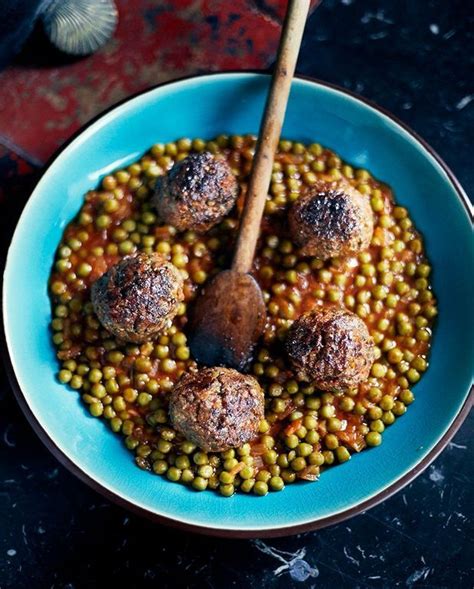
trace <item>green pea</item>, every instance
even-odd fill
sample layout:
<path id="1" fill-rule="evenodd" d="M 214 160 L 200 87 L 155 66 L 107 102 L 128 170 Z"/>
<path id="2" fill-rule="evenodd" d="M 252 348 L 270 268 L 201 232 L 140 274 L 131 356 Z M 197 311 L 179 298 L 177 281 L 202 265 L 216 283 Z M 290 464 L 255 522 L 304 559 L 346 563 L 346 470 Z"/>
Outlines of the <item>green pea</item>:
<path id="1" fill-rule="evenodd" d="M 240 488 L 242 492 L 247 493 L 251 492 L 255 484 L 255 479 L 251 478 L 242 481 Z"/>
<path id="2" fill-rule="evenodd" d="M 104 408 L 102 403 L 100 401 L 92 403 L 89 406 L 89 410 L 92 416 L 97 417 L 101 416 L 103 412 Z"/>
<path id="3" fill-rule="evenodd" d="M 346 447 L 340 446 L 335 450 L 337 459 L 341 463 L 345 462 L 349 460 L 350 460 L 351 456 Z"/>
<path id="4" fill-rule="evenodd" d="M 394 400 L 392 396 L 390 395 L 384 395 L 381 400 L 380 403 L 380 407 L 385 411 L 389 411 L 393 408 L 394 404 Z"/>
<path id="5" fill-rule="evenodd" d="M 289 484 L 294 482 L 296 479 L 296 474 L 294 471 L 287 469 L 281 471 L 281 478 L 284 480 L 285 484 Z"/>
<path id="6" fill-rule="evenodd" d="M 143 407 L 148 405 L 151 401 L 153 396 L 148 393 L 142 392 L 138 395 L 137 400 L 138 404 Z"/>
<path id="7" fill-rule="evenodd" d="M 367 412 L 367 408 L 360 402 L 356 402 L 354 409 L 354 413 L 355 413 L 358 415 L 363 415 Z"/>
<path id="8" fill-rule="evenodd" d="M 229 497 L 233 495 L 235 491 L 234 485 L 232 484 L 221 484 L 219 487 L 219 491 L 223 497 Z"/>
<path id="9" fill-rule="evenodd" d="M 382 416 L 382 420 L 385 425 L 390 425 L 394 423 L 396 418 L 395 417 L 394 413 L 390 410 L 386 411 L 385 411 Z"/>
<path id="10" fill-rule="evenodd" d="M 102 378 L 102 372 L 98 369 L 94 368 L 89 372 L 88 377 L 89 381 L 93 383 L 99 383 Z"/>
<path id="11" fill-rule="evenodd" d="M 182 471 L 174 466 L 170 466 L 166 474 L 168 479 L 174 482 L 175 482 L 179 481 L 182 475 Z"/>
<path id="12" fill-rule="evenodd" d="M 109 227 L 112 222 L 112 220 L 109 215 L 105 214 L 102 214 L 97 217 L 95 222 L 98 229 L 102 230 L 107 228 L 108 227 Z"/>
<path id="13" fill-rule="evenodd" d="M 332 417 L 333 418 L 329 418 L 327 424 L 327 428 L 329 432 L 333 432 L 340 431 L 342 427 L 342 423 L 341 422 L 338 418 Z"/>
<path id="14" fill-rule="evenodd" d="M 271 476 L 270 472 L 268 470 L 262 469 L 257 473 L 256 478 L 257 481 L 262 481 L 268 483 L 269 479 L 270 481 Z"/>
<path id="15" fill-rule="evenodd" d="M 187 441 L 183 441 L 180 447 L 182 452 L 187 454 L 191 454 L 196 449 L 196 445 L 194 443 Z"/>
<path id="16" fill-rule="evenodd" d="M 411 383 L 415 383 L 419 381 L 420 377 L 420 375 L 418 371 L 414 368 L 410 368 L 407 372 L 406 375 L 408 379 Z"/>
<path id="17" fill-rule="evenodd" d="M 400 349 L 396 348 L 393 348 L 388 351 L 387 357 L 389 362 L 393 364 L 398 364 L 403 358 L 403 353 Z"/>
<path id="18" fill-rule="evenodd" d="M 164 460 L 157 460 L 153 462 L 152 467 L 153 471 L 157 474 L 161 475 L 165 473 L 168 469 L 168 463 Z"/>
<path id="19" fill-rule="evenodd" d="M 372 294 L 376 300 L 382 300 L 386 298 L 388 294 L 388 289 L 386 286 L 382 285 L 375 285 L 372 290 Z"/>
<path id="20" fill-rule="evenodd" d="M 269 482 L 269 486 L 271 490 L 276 491 L 281 491 L 284 487 L 284 483 L 283 479 L 279 476 L 273 476 L 270 480 Z"/>
<path id="21" fill-rule="evenodd" d="M 296 451 L 298 456 L 303 457 L 309 456 L 313 450 L 313 449 L 312 445 L 308 443 L 302 442 L 297 446 Z"/>
<path id="22" fill-rule="evenodd" d="M 245 443 L 242 447 L 237 449 L 237 453 L 241 456 L 247 456 L 249 455 L 251 451 L 251 447 L 249 443 Z"/>
<path id="23" fill-rule="evenodd" d="M 390 308 L 394 308 L 397 306 L 399 299 L 398 295 L 391 293 L 389 293 L 386 298 L 385 301 L 385 305 Z"/>
<path id="24" fill-rule="evenodd" d="M 355 403 L 353 399 L 348 396 L 346 396 L 341 399 L 339 406 L 343 411 L 349 412 L 352 411 L 355 405 Z"/>
<path id="25" fill-rule="evenodd" d="M 329 405 L 323 405 L 321 408 L 319 413 L 322 418 L 327 419 L 334 417 L 335 413 L 335 407 L 332 405 L 327 404 Z"/>
<path id="26" fill-rule="evenodd" d="M 306 462 L 304 458 L 302 457 L 297 457 L 299 458 L 294 458 L 291 462 L 291 466 L 293 470 L 297 472 L 303 470 L 306 466 Z"/>
<path id="27" fill-rule="evenodd" d="M 207 488 L 208 484 L 208 480 L 207 479 L 200 476 L 196 476 L 198 477 L 195 477 L 191 484 L 194 489 L 198 491 L 203 491 Z"/>
<path id="28" fill-rule="evenodd" d="M 157 442 L 157 447 L 159 451 L 165 454 L 167 454 L 172 448 L 172 444 L 168 441 L 161 439 Z"/>
<path id="29" fill-rule="evenodd" d="M 181 478 L 181 482 L 185 484 L 190 484 L 194 479 L 194 475 L 193 471 L 188 468 L 187 468 L 182 471 Z"/>
<path id="30" fill-rule="evenodd" d="M 69 370 L 64 369 L 59 371 L 58 378 L 61 383 L 65 384 L 70 382 L 73 376 L 70 370 Z"/>
<path id="31" fill-rule="evenodd" d="M 411 404 L 414 400 L 414 396 L 412 392 L 408 389 L 405 389 L 400 392 L 399 399 L 406 405 L 407 405 Z"/>
<path id="32" fill-rule="evenodd" d="M 382 442 L 382 437 L 379 432 L 374 431 L 370 431 L 365 437 L 366 442 L 368 446 L 372 447 L 379 446 Z"/>
<path id="33" fill-rule="evenodd" d="M 276 463 L 278 456 L 277 452 L 273 450 L 268 450 L 263 456 L 263 460 L 267 465 L 276 464 Z"/>
<path id="34" fill-rule="evenodd" d="M 83 380 L 82 377 L 76 374 L 74 375 L 73 375 L 69 383 L 72 389 L 79 389 L 81 388 L 83 384 Z"/>
<path id="35" fill-rule="evenodd" d="M 324 459 L 324 463 L 327 465 L 330 465 L 334 463 L 335 458 L 334 454 L 331 450 L 327 450 L 323 452 Z"/>
<path id="36" fill-rule="evenodd" d="M 309 430 L 313 430 L 316 428 L 318 424 L 317 419 L 310 415 L 305 416 L 303 422 L 304 427 Z"/>
<path id="37" fill-rule="evenodd" d="M 400 401 L 396 401 L 392 410 L 395 416 L 399 416 L 403 415 L 406 411 L 406 407 L 404 403 Z"/>
<path id="38" fill-rule="evenodd" d="M 189 458 L 185 455 L 181 455 L 176 458 L 175 462 L 175 466 L 179 469 L 183 470 L 186 469 L 190 467 L 190 463 Z"/>
<path id="39" fill-rule="evenodd" d="M 318 432 L 313 429 L 314 430 L 309 430 L 304 439 L 308 443 L 312 445 L 316 444 L 319 441 L 320 437 Z"/>
<path id="40" fill-rule="evenodd" d="M 113 432 L 118 433 L 121 429 L 122 425 L 122 421 L 120 418 L 116 417 L 113 417 L 110 422 L 110 426 Z"/>
<path id="41" fill-rule="evenodd" d="M 382 378 L 386 375 L 387 369 L 388 368 L 384 365 L 376 362 L 372 365 L 371 372 L 372 375 L 377 378 Z"/>
<path id="42" fill-rule="evenodd" d="M 297 447 L 299 443 L 299 440 L 297 436 L 293 434 L 291 434 L 285 438 L 285 443 L 287 447 L 293 449 Z"/>
<path id="43" fill-rule="evenodd" d="M 102 384 L 98 383 L 94 383 L 91 388 L 91 392 L 95 398 L 99 399 L 103 399 L 107 396 L 107 392 L 105 388 Z"/>
<path id="44" fill-rule="evenodd" d="M 381 419 L 376 419 L 370 423 L 370 427 L 371 431 L 376 431 L 374 432 L 382 433 L 385 429 L 385 427 Z"/>
<path id="45" fill-rule="evenodd" d="M 256 481 L 253 487 L 253 492 L 259 496 L 263 496 L 267 495 L 268 491 L 268 484 L 262 481 Z"/>
<path id="46" fill-rule="evenodd" d="M 322 453 L 317 451 L 313 451 L 308 457 L 308 461 L 310 465 L 318 466 L 322 466 L 324 463 L 324 457 Z"/>
<path id="47" fill-rule="evenodd" d="M 135 244 L 130 240 L 124 240 L 119 244 L 118 249 L 119 252 L 124 255 L 128 255 L 134 252 L 136 248 Z"/>
<path id="48" fill-rule="evenodd" d="M 310 397 L 306 398 L 305 403 L 307 408 L 313 410 L 317 410 L 320 408 L 321 404 L 321 400 L 317 397 Z"/>
<path id="49" fill-rule="evenodd" d="M 226 471 L 222 471 L 219 476 L 219 479 L 221 483 L 226 484 L 232 484 L 234 481 L 235 476 Z"/>
<path id="50" fill-rule="evenodd" d="M 333 450 L 339 446 L 339 441 L 336 435 L 332 434 L 327 434 L 324 439 L 324 442 L 326 446 L 329 450 Z"/>
<path id="51" fill-rule="evenodd" d="M 382 409 L 379 407 L 372 407 L 368 409 L 368 414 L 370 418 L 370 419 L 375 420 L 380 419 L 382 415 Z"/>
<path id="52" fill-rule="evenodd" d="M 199 451 L 193 455 L 193 460 L 196 465 L 202 465 L 207 464 L 209 463 L 209 459 L 207 454 L 203 452 Z"/>

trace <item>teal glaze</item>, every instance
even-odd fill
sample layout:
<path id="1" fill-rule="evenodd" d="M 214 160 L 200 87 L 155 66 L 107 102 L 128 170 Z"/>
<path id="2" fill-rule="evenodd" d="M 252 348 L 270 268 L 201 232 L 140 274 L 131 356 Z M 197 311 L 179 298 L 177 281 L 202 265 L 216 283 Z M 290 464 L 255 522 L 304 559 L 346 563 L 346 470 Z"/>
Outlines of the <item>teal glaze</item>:
<path id="1" fill-rule="evenodd" d="M 199 77 L 160 87 L 123 103 L 88 127 L 56 158 L 35 189 L 20 220 L 11 245 L 4 277 L 4 317 L 7 342 L 18 383 L 34 416 L 59 449 L 83 471 L 113 493 L 156 514 L 194 525 L 233 530 L 267 530 L 311 522 L 345 511 L 380 493 L 418 464 L 447 431 L 465 401 L 470 387 L 473 352 L 473 244 L 470 220 L 450 179 L 432 156 L 413 136 L 379 111 L 337 90 L 300 79 L 294 81 L 282 136 L 305 142 L 317 141 L 333 149 L 355 166 L 367 167 L 378 178 L 393 186 L 398 203 L 408 207 L 416 225 L 425 237 L 428 256 L 434 267 L 433 279 L 440 310 L 435 332 L 430 369 L 414 389 L 416 400 L 407 413 L 385 432 L 382 447 L 362 452 L 347 463 L 325 472 L 317 483 L 296 484 L 264 498 L 239 494 L 227 500 L 212 492 L 197 493 L 138 469 L 118 436 L 112 434 L 103 421 L 90 418 L 77 393 L 56 382 L 57 365 L 48 329 L 50 314 L 47 283 L 53 257 L 64 227 L 80 208 L 85 191 L 94 187 L 103 175 L 117 167 L 133 161 L 153 143 L 170 141 L 182 136 L 210 138 L 220 133 L 257 133 L 269 79 L 266 75 L 242 73 Z"/>

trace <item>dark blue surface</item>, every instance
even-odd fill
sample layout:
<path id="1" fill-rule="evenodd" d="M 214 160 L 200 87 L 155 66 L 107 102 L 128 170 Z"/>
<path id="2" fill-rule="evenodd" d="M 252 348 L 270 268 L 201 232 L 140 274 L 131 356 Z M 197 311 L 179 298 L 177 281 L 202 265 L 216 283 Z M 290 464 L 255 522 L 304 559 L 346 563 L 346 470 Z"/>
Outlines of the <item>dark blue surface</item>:
<path id="1" fill-rule="evenodd" d="M 20 49 L 28 37 L 32 30 L 40 10 L 47 4 L 49 0 L 0 0 L 0 69 L 5 66 Z"/>
<path id="2" fill-rule="evenodd" d="M 154 526 L 105 501 L 63 469 L 39 442 L 16 406 L 3 375 L 0 396 L 0 589 L 30 587 L 64 589 L 95 587 L 101 580 L 109 586 L 148 587 L 301 587 L 316 588 L 399 587 L 462 588 L 472 586 L 473 536 L 472 519 L 474 463 L 471 442 L 474 425 L 472 414 L 448 448 L 429 469 L 405 490 L 371 511 L 332 528 L 291 538 L 260 542 L 205 539 Z M 468 1 L 407 2 L 359 0 L 326 1 L 310 20 L 298 71 L 344 85 L 385 106 L 425 137 L 450 165 L 469 193 L 474 183 L 471 151 L 474 110 L 472 79 L 472 16 L 469 24 Z"/>

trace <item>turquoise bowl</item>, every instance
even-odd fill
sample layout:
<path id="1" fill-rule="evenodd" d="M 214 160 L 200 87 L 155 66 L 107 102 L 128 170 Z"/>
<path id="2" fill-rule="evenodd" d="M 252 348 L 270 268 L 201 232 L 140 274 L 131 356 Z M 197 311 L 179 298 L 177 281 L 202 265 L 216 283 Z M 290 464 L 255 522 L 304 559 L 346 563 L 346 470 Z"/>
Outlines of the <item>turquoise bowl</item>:
<path id="1" fill-rule="evenodd" d="M 326 471 L 317 483 L 299 483 L 264 498 L 239 494 L 227 500 L 212 492 L 198 493 L 137 469 L 130 453 L 102 421 L 90 418 L 77 393 L 56 382 L 57 365 L 49 331 L 50 311 L 47 284 L 54 253 L 66 225 L 78 211 L 86 191 L 96 186 L 104 175 L 137 159 L 152 143 L 170 141 L 183 136 L 210 138 L 221 133 L 257 133 L 270 77 L 252 73 L 226 73 L 186 79 L 152 89 L 117 106 L 88 126 L 61 151 L 40 180 L 21 216 L 8 253 L 3 290 L 4 325 L 17 398 L 35 430 L 60 461 L 91 486 L 122 505 L 158 520 L 199 532 L 227 536 L 276 536 L 321 527 L 341 520 L 370 507 L 402 487 L 428 465 L 448 442 L 468 412 L 473 352 L 473 240 L 468 201 L 458 182 L 431 149 L 392 116 L 343 90 L 316 81 L 294 79 L 282 136 L 305 142 L 317 141 L 337 151 L 345 160 L 358 167 L 368 168 L 375 176 L 392 186 L 398 202 L 407 207 L 425 238 L 428 257 L 433 266 L 433 285 L 440 306 L 429 370 L 415 388 L 416 400 L 407 413 L 385 432 L 382 446 L 358 454 L 349 462 Z"/>

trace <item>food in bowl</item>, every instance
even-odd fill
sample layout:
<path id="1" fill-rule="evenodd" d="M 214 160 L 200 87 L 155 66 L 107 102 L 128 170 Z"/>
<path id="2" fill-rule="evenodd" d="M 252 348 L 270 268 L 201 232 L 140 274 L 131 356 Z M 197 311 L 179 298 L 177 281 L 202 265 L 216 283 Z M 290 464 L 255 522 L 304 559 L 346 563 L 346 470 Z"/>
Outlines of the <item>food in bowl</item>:
<path id="1" fill-rule="evenodd" d="M 202 450 L 216 452 L 224 452 L 252 441 L 258 436 L 260 422 L 264 419 L 264 394 L 257 380 L 250 375 L 242 374 L 236 370 L 223 367 L 209 367 L 190 373 L 183 374 L 171 393 L 169 405 L 170 424 L 188 440 L 194 443 Z"/>
<path id="2" fill-rule="evenodd" d="M 406 209 L 395 204 L 390 188 L 361 169 L 355 169 L 331 151 L 315 143 L 307 145 L 282 139 L 277 153 L 253 273 L 263 290 L 269 318 L 250 371 L 265 394 L 265 418 L 259 421 L 257 437 L 221 451 L 203 450 L 208 438 L 187 439 L 171 420 L 168 405 L 178 382 L 199 369 L 187 346 L 186 327 L 189 311 L 201 285 L 229 263 L 255 147 L 255 136 L 220 136 L 210 141 L 184 139 L 154 146 L 139 161 L 104 178 L 99 189 L 88 192 L 80 212 L 64 232 L 50 280 L 53 309 L 53 337 L 60 363 L 59 380 L 80 391 L 91 415 L 105 418 L 112 431 L 123 434 L 126 447 L 134 452 L 137 466 L 199 490 L 215 489 L 227 497 L 238 491 L 263 495 L 299 480 L 316 480 L 324 468 L 349 460 L 354 453 L 381 443 L 383 431 L 403 415 L 414 398 L 411 388 L 427 368 L 432 324 L 438 311 L 429 280 L 430 266 L 425 257 L 422 238 L 414 227 Z M 184 296 L 169 327 L 140 343 L 131 343 L 103 328 L 91 298 L 91 286 L 115 265 L 141 252 L 146 255 L 160 254 L 181 273 Z M 298 374 L 284 348 L 293 322 L 309 311 L 326 312 L 331 305 L 357 316 L 361 335 L 363 322 L 371 337 L 370 374 L 359 382 L 337 382 L 327 390 L 308 381 L 312 374 Z M 225 159 L 241 191 L 235 207 L 202 234 L 200 227 L 178 231 L 175 226 L 163 223 L 156 211 L 157 180 L 192 153 L 206 153 Z M 305 253 L 287 221 L 292 205 L 313 191 L 320 181 L 347 189 L 347 182 L 370 205 L 373 227 L 370 244 L 361 251 L 328 258 Z M 356 374 L 365 374 L 365 364 Z"/>
<path id="3" fill-rule="evenodd" d="M 238 194 L 238 183 L 229 165 L 225 159 L 216 157 L 208 152 L 201 152 L 192 154 L 174 165 L 168 174 L 159 177 L 157 183 L 152 200 L 161 220 L 172 225 L 180 231 L 188 229 L 203 232 L 207 231 L 223 218 L 234 205 Z"/>
<path id="4" fill-rule="evenodd" d="M 178 269 L 161 254 L 141 252 L 124 258 L 113 266 L 91 285 L 91 300 L 96 314 L 104 328 L 119 339 L 131 342 L 142 343 L 156 336 L 171 324 L 172 319 L 176 316 L 183 298 L 183 278 Z"/>
<path id="5" fill-rule="evenodd" d="M 335 306 L 325 306 L 321 308 L 315 308 L 302 314 L 290 327 L 285 344 L 286 350 L 296 375 L 300 380 L 310 382 L 320 390 L 334 390 L 345 391 L 367 380 L 375 358 L 374 343 L 365 323 L 354 312 Z"/>
<path id="6" fill-rule="evenodd" d="M 302 254 L 308 256 L 315 256 L 323 260 L 335 257 L 355 255 L 369 247 L 373 234 L 373 216 L 369 199 L 365 197 L 356 189 L 347 182 L 340 180 L 335 182 L 319 181 L 293 204 L 289 212 L 289 221 L 292 238 Z"/>

